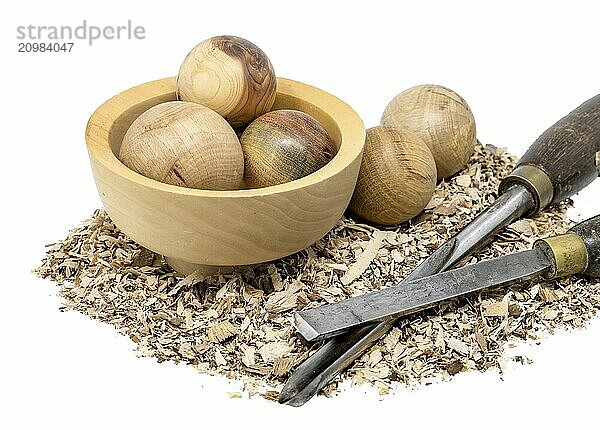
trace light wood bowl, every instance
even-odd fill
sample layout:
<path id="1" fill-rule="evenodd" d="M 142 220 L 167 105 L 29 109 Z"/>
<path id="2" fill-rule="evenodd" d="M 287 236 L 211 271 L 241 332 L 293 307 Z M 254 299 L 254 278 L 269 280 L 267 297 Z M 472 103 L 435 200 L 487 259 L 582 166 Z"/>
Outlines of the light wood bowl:
<path id="1" fill-rule="evenodd" d="M 342 215 L 350 200 L 357 180 L 365 138 L 365 129 L 360 117 L 345 103 L 320 89 L 295 81 L 279 78 L 277 95 L 273 109 L 295 109 L 306 112 L 321 122 L 339 148 L 336 156 L 323 168 L 307 176 L 291 182 L 265 188 L 228 191 L 209 191 L 185 188 L 162 183 L 143 176 L 129 169 L 117 159 L 123 137 L 129 126 L 142 112 L 160 103 L 175 100 L 176 83 L 174 77 L 150 82 L 126 90 L 102 104 L 90 118 L 86 132 L 86 141 L 96 185 L 105 209 L 115 224 L 128 236 L 143 246 L 165 257 L 174 269 L 184 274 L 202 268 L 205 272 L 214 273 L 233 266 L 251 265 L 276 259 L 300 251 L 315 242 L 330 230 Z"/>

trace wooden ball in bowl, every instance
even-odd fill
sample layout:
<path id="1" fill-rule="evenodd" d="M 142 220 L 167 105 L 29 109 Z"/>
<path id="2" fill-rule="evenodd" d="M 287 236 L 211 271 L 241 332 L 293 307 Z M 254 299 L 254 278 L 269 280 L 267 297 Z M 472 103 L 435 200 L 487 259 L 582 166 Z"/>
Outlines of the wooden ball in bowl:
<path id="1" fill-rule="evenodd" d="M 168 78 L 139 85 L 113 97 L 98 108 L 89 121 L 86 133 L 86 141 L 94 177 L 100 197 L 109 216 L 119 229 L 141 245 L 165 257 L 173 267 L 185 274 L 200 266 L 243 266 L 269 261 L 300 251 L 315 242 L 330 230 L 344 213 L 352 194 L 359 171 L 365 137 L 364 126 L 359 116 L 346 104 L 327 92 L 299 82 L 280 78 L 273 109 L 292 109 L 310 113 L 325 129 L 335 144 L 337 155 L 316 173 L 294 181 L 266 188 L 220 191 L 185 188 L 150 179 L 129 169 L 117 159 L 125 133 L 136 118 L 153 106 L 176 99 L 176 78 Z"/>
<path id="2" fill-rule="evenodd" d="M 476 128 L 474 116 L 465 100 L 454 91 L 439 85 L 427 84 L 410 88 L 397 95 L 386 107 L 381 119 L 381 125 L 398 126 L 409 129 L 419 136 L 427 145 L 433 154 L 437 167 L 437 175 L 439 179 L 448 177 L 464 168 L 474 151 L 476 140 Z"/>
<path id="3" fill-rule="evenodd" d="M 119 152 L 119 159 L 131 169 L 147 177 L 169 184 L 191 188 L 211 190 L 230 190 L 240 188 L 243 176 L 243 154 L 238 138 L 229 124 L 218 114 L 204 106 L 188 102 L 172 101 L 153 106 L 136 118 L 125 134 Z"/>
<path id="4" fill-rule="evenodd" d="M 363 159 L 355 190 L 349 207 L 355 213 L 372 223 L 384 225 L 395 225 L 411 219 L 423 210 L 433 195 L 436 184 L 436 166 L 433 156 L 427 146 L 417 135 L 406 129 L 378 126 L 367 130 Z"/>
<path id="5" fill-rule="evenodd" d="M 255 188 L 272 186 L 296 180 L 312 173 L 325 166 L 334 156 L 337 150 L 334 142 L 320 123 L 311 116 L 301 111 L 285 109 L 272 111 L 259 117 L 248 126 L 240 137 L 245 162 L 244 173 L 244 180 L 246 187 Z"/>
<path id="6" fill-rule="evenodd" d="M 272 64 L 264 52 L 258 47 L 245 39 L 233 36 L 218 36 L 203 41 L 191 50 L 182 63 L 177 79 L 177 93 L 180 100 L 200 103 L 214 110 L 221 115 L 235 128 L 241 127 L 248 124 L 256 118 L 270 110 L 274 102 L 277 88 L 277 82 Z"/>

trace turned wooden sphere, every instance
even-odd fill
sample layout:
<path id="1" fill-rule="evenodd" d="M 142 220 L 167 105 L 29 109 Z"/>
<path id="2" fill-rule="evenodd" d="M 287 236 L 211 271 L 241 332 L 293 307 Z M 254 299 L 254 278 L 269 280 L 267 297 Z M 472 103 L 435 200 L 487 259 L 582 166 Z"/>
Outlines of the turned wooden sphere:
<path id="1" fill-rule="evenodd" d="M 264 52 L 250 41 L 234 36 L 218 36 L 203 41 L 191 50 L 182 63 L 177 79 L 177 91 L 178 99 L 202 104 L 212 109 L 221 115 L 235 128 L 247 125 L 256 118 L 270 110 L 275 100 L 277 82 L 272 64 Z"/>
<path id="2" fill-rule="evenodd" d="M 377 126 L 367 130 L 362 162 L 355 190 L 349 206 L 351 210 L 365 219 L 376 224 L 389 225 L 399 224 L 412 218 L 423 210 L 433 195 L 437 181 L 435 161 L 428 147 L 417 135 L 406 129 L 397 127 Z"/>
<path id="3" fill-rule="evenodd" d="M 408 89 L 397 95 L 386 107 L 381 119 L 381 124 L 391 126 L 401 126 L 409 129 L 419 136 L 431 150 L 437 166 L 437 176 L 441 179 L 452 175 L 462 169 L 467 163 L 473 153 L 476 142 L 476 127 L 474 117 L 466 101 L 455 92 L 442 86 L 429 84 L 416 86 Z"/>
<path id="4" fill-rule="evenodd" d="M 205 106 L 189 102 L 173 101 L 157 105 L 142 113 L 131 125 L 124 136 L 118 157 L 127 167 L 145 176 L 161 182 L 184 187 L 209 190 L 234 190 L 241 186 L 243 175 L 243 154 L 238 138 L 229 124 L 219 115 Z"/>
<path id="5" fill-rule="evenodd" d="M 335 144 L 321 124 L 315 119 L 306 113 L 295 110 L 276 110 L 263 115 L 251 123 L 245 130 L 240 139 L 244 155 L 244 179 L 245 185 L 251 188 L 260 188 L 292 181 L 313 173 L 327 164 L 336 154 L 337 149 Z"/>

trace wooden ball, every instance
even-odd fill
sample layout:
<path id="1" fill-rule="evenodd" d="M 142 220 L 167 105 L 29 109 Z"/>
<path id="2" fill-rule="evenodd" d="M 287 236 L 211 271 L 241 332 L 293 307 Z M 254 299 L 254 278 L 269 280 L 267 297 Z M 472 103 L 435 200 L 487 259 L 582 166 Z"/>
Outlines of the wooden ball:
<path id="1" fill-rule="evenodd" d="M 318 121 L 306 113 L 295 110 L 276 110 L 263 115 L 251 123 L 244 131 L 240 140 L 244 154 L 245 169 L 244 182 L 249 188 L 257 188 L 280 184 L 298 179 L 314 172 L 326 165 L 334 156 L 337 151 L 337 147 L 326 131 Z"/>
<path id="2" fill-rule="evenodd" d="M 211 190 L 234 190 L 241 186 L 243 175 L 243 154 L 238 138 L 229 124 L 218 114 L 206 107 L 193 103 L 174 101 L 157 105 L 146 111 L 135 120 L 125 134 L 119 153 L 119 159 L 131 169 L 143 175 L 161 182 L 184 187 Z"/>
<path id="3" fill-rule="evenodd" d="M 231 36 L 219 36 L 205 40 L 192 49 L 181 65 L 177 79 L 177 91 L 178 99 L 202 104 L 212 109 L 221 115 L 235 128 L 249 124 L 254 119 L 270 110 L 275 100 L 277 82 L 272 64 L 264 52 L 254 44 L 242 38 Z"/>
<path id="4" fill-rule="evenodd" d="M 416 86 L 408 89 L 396 96 L 386 107 L 381 119 L 381 125 L 401 126 L 409 129 L 419 136 L 427 145 L 433 154 L 437 167 L 437 175 L 440 179 L 450 176 L 464 168 L 473 153 L 476 142 L 476 127 L 474 117 L 469 107 L 463 98 L 453 91 L 442 86 L 429 84 Z"/>
<path id="5" fill-rule="evenodd" d="M 377 126 L 367 130 L 363 157 L 356 187 L 349 206 L 351 210 L 365 219 L 376 224 L 389 225 L 399 224 L 412 218 L 423 210 L 433 195 L 436 184 L 436 166 L 433 156 L 425 143 L 415 134 L 405 129 L 393 127 Z"/>

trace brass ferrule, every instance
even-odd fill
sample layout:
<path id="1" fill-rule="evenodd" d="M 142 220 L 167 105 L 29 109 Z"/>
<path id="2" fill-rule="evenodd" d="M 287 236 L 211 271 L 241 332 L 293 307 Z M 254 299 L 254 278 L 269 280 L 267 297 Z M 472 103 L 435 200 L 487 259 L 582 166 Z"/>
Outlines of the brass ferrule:
<path id="1" fill-rule="evenodd" d="M 547 174 L 541 169 L 533 165 L 526 164 L 516 167 L 511 174 L 502 180 L 499 189 L 500 193 L 504 192 L 512 185 L 516 183 L 523 185 L 533 194 L 536 206 L 532 213 L 536 213 L 549 205 L 553 197 L 553 186 L 551 181 Z"/>
<path id="2" fill-rule="evenodd" d="M 574 233 L 568 233 L 538 240 L 534 244 L 534 248 L 540 249 L 549 259 L 552 264 L 551 270 L 543 276 L 550 279 L 557 277 L 566 276 L 580 273 L 586 270 L 588 263 L 588 255 L 586 245 L 580 236 Z"/>

